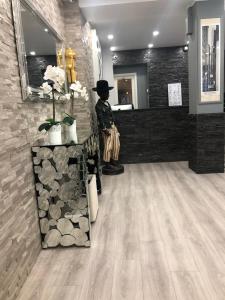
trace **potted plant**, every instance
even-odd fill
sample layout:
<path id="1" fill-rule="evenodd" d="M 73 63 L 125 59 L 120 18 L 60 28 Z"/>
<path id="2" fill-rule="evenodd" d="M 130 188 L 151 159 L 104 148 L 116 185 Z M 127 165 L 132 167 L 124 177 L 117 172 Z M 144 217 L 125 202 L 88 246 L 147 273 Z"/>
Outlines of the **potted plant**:
<path id="1" fill-rule="evenodd" d="M 66 115 L 62 122 L 62 123 L 66 125 L 68 130 L 67 129 L 68 139 L 67 137 L 68 142 L 71 142 L 78 143 L 77 132 L 76 125 L 76 121 L 75 117 L 72 116 L 66 113 L 65 112 Z M 73 100 L 80 98 L 84 98 L 86 102 L 89 98 L 86 87 L 82 87 L 81 83 L 79 81 L 75 81 L 77 82 L 71 84 L 70 88 L 71 98 Z"/>
<path id="2" fill-rule="evenodd" d="M 52 145 L 56 145 L 62 144 L 61 129 L 61 121 L 57 121 L 56 118 L 56 114 L 55 105 L 56 99 L 58 99 L 63 95 L 66 99 L 70 99 L 70 93 L 69 95 L 65 94 L 64 90 L 65 80 L 65 71 L 59 67 L 57 67 L 49 65 L 46 70 L 45 74 L 44 75 L 44 80 L 47 81 L 43 83 L 41 87 L 44 95 L 48 95 L 52 100 L 53 108 L 53 117 L 49 119 L 47 119 L 45 123 L 41 124 L 38 128 L 40 132 L 44 130 L 48 132 L 49 139 L 49 143 Z"/>
<path id="3" fill-rule="evenodd" d="M 76 119 L 70 115 L 66 113 L 65 113 L 66 115 L 63 120 L 62 123 L 67 126 L 68 142 L 72 142 L 77 144 L 78 142 L 76 126 Z"/>

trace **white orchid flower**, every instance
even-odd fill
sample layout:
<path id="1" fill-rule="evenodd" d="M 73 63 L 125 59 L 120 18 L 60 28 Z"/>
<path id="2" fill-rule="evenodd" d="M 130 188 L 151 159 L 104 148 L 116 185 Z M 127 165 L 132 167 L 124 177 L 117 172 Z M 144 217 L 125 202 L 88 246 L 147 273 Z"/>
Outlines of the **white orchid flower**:
<path id="1" fill-rule="evenodd" d="M 75 83 L 73 83 L 70 85 L 70 89 L 74 91 L 76 91 L 77 87 Z"/>
<path id="2" fill-rule="evenodd" d="M 61 85 L 63 85 L 65 82 L 65 71 L 62 69 L 58 67 L 54 67 L 56 68 L 55 71 L 55 72 L 57 76 L 57 82 Z"/>
<path id="3" fill-rule="evenodd" d="M 82 91 L 84 92 L 82 93 L 87 93 L 87 88 L 85 87 L 83 87 Z"/>
<path id="4" fill-rule="evenodd" d="M 66 95 L 65 93 L 65 96 L 66 100 L 70 100 L 71 96 L 68 92 Z"/>
<path id="5" fill-rule="evenodd" d="M 44 75 L 44 80 L 50 80 L 55 81 L 56 77 L 54 71 L 53 72 L 53 67 L 50 65 L 48 65 Z"/>
<path id="6" fill-rule="evenodd" d="M 78 82 L 76 82 L 72 84 L 71 83 L 70 89 L 79 93 L 81 92 L 82 85 L 77 81 Z"/>
<path id="7" fill-rule="evenodd" d="M 57 79 L 58 85 L 59 83 L 62 87 L 65 82 L 65 78 L 61 77 L 58 77 Z"/>
<path id="8" fill-rule="evenodd" d="M 61 88 L 62 88 L 60 84 L 57 82 L 55 83 L 54 84 L 54 89 L 60 93 L 61 92 Z"/>
<path id="9" fill-rule="evenodd" d="M 49 94 L 52 90 L 52 87 L 46 82 L 44 82 L 41 87 L 43 89 L 43 93 L 45 94 Z"/>
<path id="10" fill-rule="evenodd" d="M 32 95 L 32 89 L 29 85 L 27 88 L 27 93 L 28 95 Z"/>
<path id="11" fill-rule="evenodd" d="M 81 97 L 85 97 L 87 93 L 87 88 L 85 87 L 83 87 L 81 91 Z"/>
<path id="12" fill-rule="evenodd" d="M 78 98 L 80 97 L 85 99 L 87 101 L 89 100 L 89 96 L 87 92 L 87 88 L 86 87 L 82 87 L 81 83 L 79 81 L 75 81 L 77 82 L 71 84 L 70 89 L 71 90 L 74 92 L 73 95 L 73 97 L 77 99 Z"/>
<path id="13" fill-rule="evenodd" d="M 82 88 L 82 86 L 80 82 L 78 81 L 76 81 L 77 88 L 81 90 Z"/>
<path id="14" fill-rule="evenodd" d="M 50 80 L 54 82 L 56 84 L 58 84 L 62 86 L 65 82 L 65 71 L 59 67 L 54 67 L 50 65 L 48 65 L 46 71 L 44 75 L 44 80 Z"/>
<path id="15" fill-rule="evenodd" d="M 73 95 L 75 99 L 78 99 L 79 97 L 79 93 L 78 92 L 74 92 L 74 95 Z"/>

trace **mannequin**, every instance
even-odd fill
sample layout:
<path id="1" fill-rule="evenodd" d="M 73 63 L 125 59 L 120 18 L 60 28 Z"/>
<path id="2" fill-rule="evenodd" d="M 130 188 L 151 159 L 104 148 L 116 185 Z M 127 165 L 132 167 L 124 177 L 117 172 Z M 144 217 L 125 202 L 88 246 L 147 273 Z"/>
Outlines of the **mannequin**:
<path id="1" fill-rule="evenodd" d="M 103 174 L 108 175 L 116 175 L 124 173 L 124 167 L 118 163 L 119 158 L 120 144 L 119 133 L 115 124 L 115 123 L 111 107 L 108 101 L 109 97 L 109 91 L 113 89 L 113 87 L 109 87 L 108 82 L 104 80 L 97 81 L 97 87 L 92 89 L 97 93 L 100 98 L 97 103 L 95 107 L 99 125 L 100 130 L 102 134 L 104 144 L 103 161 L 104 161 Z"/>
<path id="2" fill-rule="evenodd" d="M 72 83 L 76 82 L 77 78 L 77 74 L 75 70 L 76 60 L 76 55 L 75 51 L 71 48 L 66 48 L 65 53 L 65 60 L 67 79 L 68 83 Z M 62 50 L 60 49 L 57 54 L 57 65 L 63 69 L 64 69 L 64 65 L 63 54 Z"/>
<path id="3" fill-rule="evenodd" d="M 77 74 L 75 70 L 76 59 L 76 55 L 75 51 L 71 48 L 67 48 L 65 52 L 66 69 L 68 82 L 71 83 L 72 83 L 76 82 L 77 78 Z"/>

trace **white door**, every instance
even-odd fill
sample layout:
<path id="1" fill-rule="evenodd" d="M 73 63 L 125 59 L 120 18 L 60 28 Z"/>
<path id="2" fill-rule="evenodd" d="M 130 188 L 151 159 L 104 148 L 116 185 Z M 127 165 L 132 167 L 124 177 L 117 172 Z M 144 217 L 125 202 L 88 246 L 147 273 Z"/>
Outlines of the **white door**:
<path id="1" fill-rule="evenodd" d="M 117 104 L 121 105 L 128 104 L 133 104 L 134 108 L 138 110 L 138 105 L 137 86 L 137 74 L 135 73 L 128 73 L 126 74 L 114 74 L 115 87 L 115 91 L 117 102 Z"/>

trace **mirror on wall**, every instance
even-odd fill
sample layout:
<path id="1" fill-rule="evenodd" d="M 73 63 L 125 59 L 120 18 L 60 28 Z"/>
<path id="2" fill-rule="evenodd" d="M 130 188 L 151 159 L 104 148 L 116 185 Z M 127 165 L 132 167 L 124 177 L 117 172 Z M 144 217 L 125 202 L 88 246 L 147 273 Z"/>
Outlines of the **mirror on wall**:
<path id="1" fill-rule="evenodd" d="M 220 101 L 220 63 L 221 59 L 220 46 L 220 19 L 202 19 L 201 22 L 201 103 L 208 102 L 216 102 Z"/>
<path id="2" fill-rule="evenodd" d="M 43 77 L 48 65 L 57 66 L 57 52 L 61 50 L 63 53 L 63 40 L 33 6 L 32 2 L 27 0 L 12 0 L 15 29 L 19 65 L 21 82 L 22 94 L 24 100 L 39 97 L 40 87 L 43 82 Z"/>
<path id="3" fill-rule="evenodd" d="M 149 108 L 148 93 L 148 83 L 147 64 L 137 64 L 135 65 L 114 65 L 113 69 L 114 77 L 115 96 L 117 105 L 131 105 L 135 109 L 140 109 Z"/>
<path id="4" fill-rule="evenodd" d="M 138 109 L 138 104 L 137 85 L 137 74 L 135 73 L 126 73 L 124 74 L 114 74 L 115 89 L 116 97 L 117 100 L 119 105 L 131 105 L 136 109 Z"/>

